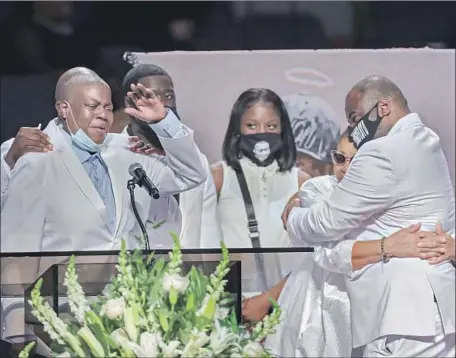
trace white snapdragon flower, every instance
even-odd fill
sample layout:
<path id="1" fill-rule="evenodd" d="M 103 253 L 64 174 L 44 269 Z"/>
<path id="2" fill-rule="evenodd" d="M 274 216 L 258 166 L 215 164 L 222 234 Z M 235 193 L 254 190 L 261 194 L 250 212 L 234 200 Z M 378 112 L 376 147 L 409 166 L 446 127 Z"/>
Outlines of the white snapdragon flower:
<path id="1" fill-rule="evenodd" d="M 229 348 L 232 342 L 236 340 L 236 335 L 232 333 L 229 329 L 225 327 L 221 327 L 219 322 L 215 319 L 215 328 L 210 335 L 210 347 L 212 350 L 214 355 L 216 356 L 220 354 L 228 348 Z"/>
<path id="2" fill-rule="evenodd" d="M 159 353 L 159 347 L 162 339 L 159 333 L 143 332 L 140 337 L 140 343 L 139 345 L 130 341 L 126 346 L 133 351 L 137 358 L 142 358 L 157 357 Z"/>
<path id="3" fill-rule="evenodd" d="M 243 349 L 243 355 L 247 356 L 248 357 L 259 357 L 264 353 L 264 349 L 263 347 L 260 343 L 256 342 L 249 342 Z"/>
<path id="4" fill-rule="evenodd" d="M 191 336 L 189 341 L 182 351 L 182 357 L 194 357 L 199 356 L 199 352 L 202 347 L 210 340 L 210 337 L 205 334 L 206 333 L 200 331 L 194 330 Z"/>
<path id="5" fill-rule="evenodd" d="M 163 277 L 163 288 L 165 292 L 169 292 L 173 286 L 175 290 L 181 293 L 185 291 L 187 288 L 189 284 L 189 279 L 186 277 L 181 276 L 177 274 L 165 274 Z"/>
<path id="6" fill-rule="evenodd" d="M 215 318 L 218 320 L 224 320 L 229 314 L 229 309 L 227 308 L 217 306 L 215 314 Z"/>
<path id="7" fill-rule="evenodd" d="M 102 306 L 100 314 L 103 315 L 101 316 L 105 315 L 110 319 L 112 320 L 123 315 L 125 308 L 125 301 L 123 297 L 109 300 Z"/>
<path id="8" fill-rule="evenodd" d="M 165 358 L 171 358 L 179 356 L 179 355 L 183 352 L 177 348 L 182 344 L 178 341 L 171 341 L 167 343 L 167 344 L 163 342 L 160 343 L 160 348 L 162 351 L 162 356 Z"/>

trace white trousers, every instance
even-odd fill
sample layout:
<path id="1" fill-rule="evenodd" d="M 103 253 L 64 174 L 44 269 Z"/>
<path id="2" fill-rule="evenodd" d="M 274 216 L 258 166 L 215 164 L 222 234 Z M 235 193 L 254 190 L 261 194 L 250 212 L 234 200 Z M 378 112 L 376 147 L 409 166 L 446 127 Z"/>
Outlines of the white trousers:
<path id="1" fill-rule="evenodd" d="M 353 356 L 372 357 L 446 357 L 454 358 L 456 353 L 455 346 L 456 335 L 454 333 L 445 335 L 439 310 L 437 304 L 435 304 L 436 318 L 436 335 L 432 337 L 402 336 L 393 335 L 382 337 L 366 345 L 359 350 L 355 349 Z"/>

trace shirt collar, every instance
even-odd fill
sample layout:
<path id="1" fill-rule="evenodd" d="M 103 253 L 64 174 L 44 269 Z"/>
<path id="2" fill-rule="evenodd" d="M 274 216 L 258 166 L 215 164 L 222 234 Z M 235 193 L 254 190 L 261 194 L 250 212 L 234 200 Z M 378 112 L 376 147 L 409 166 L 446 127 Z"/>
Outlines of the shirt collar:
<path id="1" fill-rule="evenodd" d="M 99 153 L 92 154 L 82 149 L 75 145 L 71 139 L 71 137 L 63 128 L 63 124 L 60 124 L 57 126 L 61 128 L 61 132 L 66 142 L 70 145 L 73 150 L 73 151 L 81 163 L 83 163 L 87 161 L 93 156 L 98 156 L 99 159 L 103 162 Z"/>
<path id="2" fill-rule="evenodd" d="M 416 113 L 410 113 L 398 120 L 391 129 L 388 134 L 389 135 L 390 135 L 403 130 L 409 127 L 419 125 L 423 126 L 424 125 L 421 120 L 418 114 Z"/>

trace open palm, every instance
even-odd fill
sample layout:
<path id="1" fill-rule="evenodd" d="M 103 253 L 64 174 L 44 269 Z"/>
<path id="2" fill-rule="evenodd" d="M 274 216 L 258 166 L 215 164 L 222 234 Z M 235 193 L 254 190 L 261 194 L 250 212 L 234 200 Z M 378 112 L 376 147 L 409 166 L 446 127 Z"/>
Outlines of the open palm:
<path id="1" fill-rule="evenodd" d="M 146 122 L 153 123 L 157 123 L 166 117 L 166 110 L 162 102 L 157 97 L 152 90 L 147 88 L 139 82 L 137 85 L 131 84 L 131 91 L 127 93 L 127 97 L 129 98 L 130 106 L 125 109 L 125 113 Z"/>

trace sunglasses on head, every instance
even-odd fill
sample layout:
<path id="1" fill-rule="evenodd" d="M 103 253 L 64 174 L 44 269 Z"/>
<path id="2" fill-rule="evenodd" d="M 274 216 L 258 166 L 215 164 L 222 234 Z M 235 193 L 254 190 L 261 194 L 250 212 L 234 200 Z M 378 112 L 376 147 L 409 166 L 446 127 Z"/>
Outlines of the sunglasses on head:
<path id="1" fill-rule="evenodd" d="M 343 164 L 348 161 L 348 162 L 352 160 L 353 158 L 354 157 L 349 157 L 347 156 L 343 153 L 336 150 L 332 150 L 331 153 L 331 158 L 333 163 L 336 164 L 340 165 Z"/>

